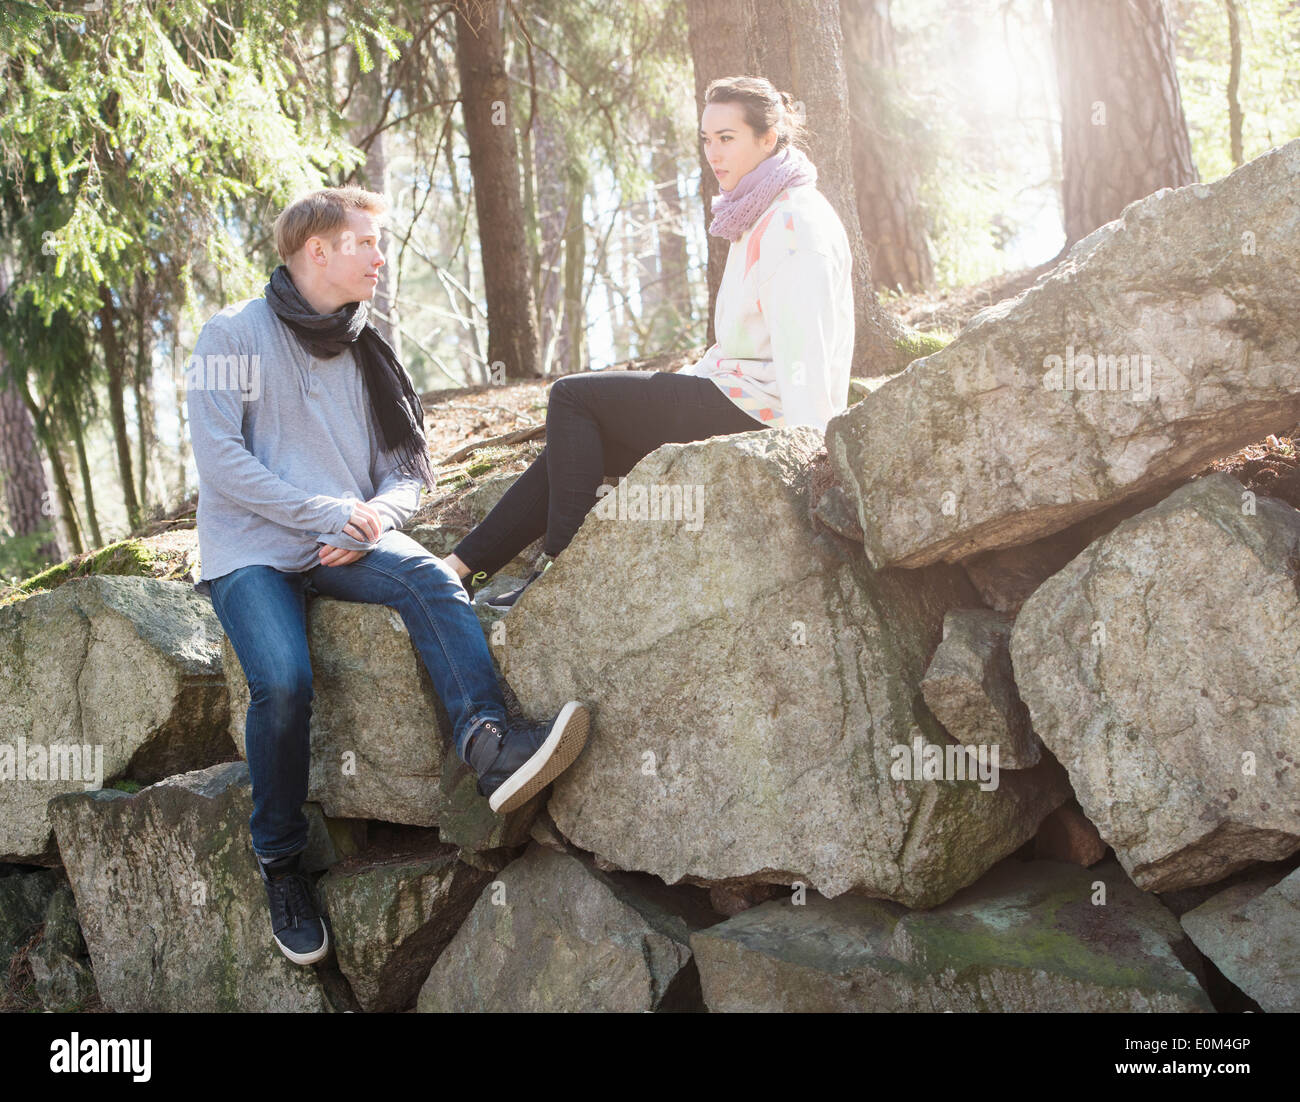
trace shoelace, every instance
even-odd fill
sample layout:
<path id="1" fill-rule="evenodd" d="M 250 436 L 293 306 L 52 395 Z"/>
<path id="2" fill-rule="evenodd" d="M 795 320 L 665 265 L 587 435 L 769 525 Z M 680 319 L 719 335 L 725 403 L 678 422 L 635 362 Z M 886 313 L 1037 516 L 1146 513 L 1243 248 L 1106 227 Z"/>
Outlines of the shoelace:
<path id="1" fill-rule="evenodd" d="M 293 928 L 300 927 L 303 919 L 310 920 L 316 917 L 314 905 L 311 901 L 305 876 L 299 873 L 284 876 L 273 882 L 282 888 L 282 899 L 285 906 L 284 918 L 291 919 Z"/>

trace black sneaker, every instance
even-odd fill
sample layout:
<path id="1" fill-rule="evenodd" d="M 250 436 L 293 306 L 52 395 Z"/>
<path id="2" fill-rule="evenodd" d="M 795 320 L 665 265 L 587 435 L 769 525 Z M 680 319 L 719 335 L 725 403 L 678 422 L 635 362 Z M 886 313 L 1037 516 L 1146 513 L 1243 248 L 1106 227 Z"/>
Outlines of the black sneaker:
<path id="1" fill-rule="evenodd" d="M 499 723 L 485 722 L 467 747 L 467 761 L 478 777 L 478 793 L 489 798 L 489 807 L 498 814 L 505 814 L 523 805 L 572 764 L 585 745 L 590 723 L 589 713 L 581 702 L 571 701 L 564 705 L 553 721 L 540 723 L 519 721 L 503 732 Z"/>
<path id="2" fill-rule="evenodd" d="M 534 570 L 526 580 L 518 587 L 490 598 L 486 598 L 483 603 L 496 607 L 511 607 L 518 599 L 522 595 L 523 591 L 548 569 L 555 560 L 548 556 L 543 556 L 542 561 L 543 565 L 538 569 Z"/>
<path id="3" fill-rule="evenodd" d="M 256 860 L 266 888 L 274 939 L 284 955 L 296 964 L 307 965 L 316 963 L 327 955 L 329 947 L 327 930 L 314 901 L 310 884 L 301 870 L 301 851 L 268 863 Z"/>

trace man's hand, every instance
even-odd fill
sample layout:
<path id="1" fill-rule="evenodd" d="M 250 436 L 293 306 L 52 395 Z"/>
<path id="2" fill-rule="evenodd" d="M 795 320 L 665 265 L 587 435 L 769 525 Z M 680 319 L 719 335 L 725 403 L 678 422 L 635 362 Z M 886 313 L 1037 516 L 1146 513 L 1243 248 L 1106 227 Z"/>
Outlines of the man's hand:
<path id="1" fill-rule="evenodd" d="M 379 513 L 369 503 L 359 502 L 355 506 L 349 522 L 344 527 L 343 531 L 354 538 L 366 542 L 373 542 L 379 538 L 382 528 L 382 519 Z"/>
<path id="2" fill-rule="evenodd" d="M 330 545 L 321 544 L 318 554 L 322 566 L 342 566 L 356 561 L 369 552 L 334 547 Z"/>
<path id="3" fill-rule="evenodd" d="M 352 538 L 365 542 L 373 542 L 379 538 L 382 528 L 382 519 L 376 510 L 367 503 L 357 503 L 349 521 L 342 531 Z M 318 552 L 318 556 L 322 565 L 329 566 L 339 566 L 353 563 L 365 555 L 369 551 L 336 547 L 329 544 L 322 544 Z"/>

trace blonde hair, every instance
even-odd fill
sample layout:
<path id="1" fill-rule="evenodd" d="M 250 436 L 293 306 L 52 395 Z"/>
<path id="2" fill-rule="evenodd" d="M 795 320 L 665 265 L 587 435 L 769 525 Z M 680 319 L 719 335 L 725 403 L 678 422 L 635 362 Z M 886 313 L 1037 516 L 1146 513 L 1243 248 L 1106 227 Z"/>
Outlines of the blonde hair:
<path id="1" fill-rule="evenodd" d="M 300 196 L 281 212 L 273 226 L 276 251 L 285 263 L 302 248 L 308 239 L 314 236 L 329 237 L 346 227 L 349 210 L 362 210 L 382 217 L 388 211 L 388 203 L 383 195 L 354 186 L 321 189 Z"/>

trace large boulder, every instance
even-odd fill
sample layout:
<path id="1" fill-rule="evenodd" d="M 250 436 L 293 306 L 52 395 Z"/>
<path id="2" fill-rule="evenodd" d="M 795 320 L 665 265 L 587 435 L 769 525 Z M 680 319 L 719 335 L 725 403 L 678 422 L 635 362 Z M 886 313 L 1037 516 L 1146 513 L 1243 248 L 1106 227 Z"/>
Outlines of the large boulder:
<path id="1" fill-rule="evenodd" d="M 933 911 L 912 912 L 893 902 L 845 896 L 830 901 L 811 895 L 801 904 L 789 899 L 764 903 L 690 937 L 706 1004 L 711 1012 L 1013 1012 L 1211 1012 L 1212 1006 L 1187 963 L 1196 959 L 1176 919 L 1153 897 L 1136 890 L 1113 861 L 1090 871 L 1055 862 L 1021 862 L 1011 859 Z"/>
<path id="2" fill-rule="evenodd" d="M 49 903 L 59 886 L 59 875 L 56 869 L 33 872 L 16 872 L 0 877 L 0 968 L 6 971 L 11 957 L 24 946 L 43 921 Z"/>
<path id="3" fill-rule="evenodd" d="M 981 311 L 949 346 L 915 362 L 828 424 L 825 441 L 840 482 L 856 499 L 867 554 L 873 564 L 912 567 L 1038 540 L 1139 492 L 1184 481 L 1213 460 L 1294 423 L 1300 415 L 1300 312 L 1294 307 L 1300 272 L 1300 144 L 1300 139 L 1262 155 L 1219 181 L 1159 191 L 1126 207 L 1121 216 L 1077 242 L 1063 262 L 1018 296 Z"/>
<path id="4" fill-rule="evenodd" d="M 310 729 L 309 799 L 320 803 L 328 816 L 428 826 L 436 825 L 441 798 L 441 777 L 451 740 L 445 713 L 400 614 L 389 606 L 314 596 L 307 601 L 307 633 L 314 691 Z M 245 753 L 244 731 L 250 698 L 247 679 L 228 639 L 223 648 L 230 681 L 230 730 L 240 754 Z"/>
<path id="5" fill-rule="evenodd" d="M 1165 892 L 1215 882 L 1254 861 L 1281 860 L 1300 848 L 1300 661 L 1293 628 L 1300 614 L 1293 554 L 1300 543 L 1300 512 L 1281 502 L 1251 495 L 1228 474 L 1214 473 L 1181 488 L 1159 504 L 1118 525 L 1035 591 L 1017 617 L 1010 647 L 1016 680 L 1041 740 L 1068 771 L 1081 808 L 1140 888 Z"/>
<path id="6" fill-rule="evenodd" d="M 319 887 L 330 917 L 339 965 L 361 1007 L 370 1012 L 397 1012 L 413 1004 L 435 960 L 456 932 L 492 875 L 458 861 L 456 847 L 436 844 L 424 847 L 424 852 L 400 853 L 378 859 L 363 853 L 335 866 L 323 877 Z"/>
<path id="7" fill-rule="evenodd" d="M 0 609 L 0 729 L 6 733 L 0 748 L 0 861 L 53 861 L 47 800 L 61 793 L 87 791 L 125 777 L 145 783 L 233 758 L 221 650 L 224 633 L 209 601 L 185 583 L 135 577 L 95 576 L 72 579 L 56 589 Z"/>
<path id="8" fill-rule="evenodd" d="M 311 754 L 308 783 L 309 800 L 319 802 L 326 816 L 441 828 L 443 839 L 474 851 L 521 844 L 526 838 L 530 820 L 545 802 L 539 797 L 506 816 L 495 815 L 477 791 L 477 776 L 457 757 L 451 739 L 452 724 L 400 614 L 389 606 L 317 596 L 308 598 L 306 620 L 314 693 L 310 730 Z M 230 683 L 230 731 L 240 755 L 245 753 L 244 733 L 250 697 L 247 679 L 228 638 L 222 646 Z M 507 685 L 502 685 L 508 716 L 515 703 Z"/>
<path id="9" fill-rule="evenodd" d="M 1200 951 L 1213 961 L 1223 974 L 1268 1013 L 1300 1012 L 1300 868 L 1287 874 L 1268 873 L 1232 886 L 1180 917 L 1182 925 Z"/>
<path id="10" fill-rule="evenodd" d="M 79 925 L 75 900 L 71 887 L 62 881 L 46 907 L 41 943 L 30 953 L 28 961 L 32 971 L 36 995 L 44 1009 L 53 1011 L 74 1010 L 83 1006 L 96 992 L 96 985 L 86 946 Z"/>
<path id="11" fill-rule="evenodd" d="M 602 873 L 588 860 L 532 845 L 486 887 L 467 918 L 428 975 L 417 1004 L 420 1012 L 632 1012 L 697 1009 L 698 984 L 688 943 L 691 932 L 716 919 L 704 903 L 681 891 L 675 893 L 645 877 Z"/>
<path id="12" fill-rule="evenodd" d="M 1041 759 L 1041 744 L 1033 732 L 1028 713 L 1016 690 L 1008 645 L 1015 618 L 986 609 L 954 609 L 945 616 L 942 639 L 922 681 L 922 691 L 928 706 L 951 736 L 964 744 L 995 743 L 1000 747 L 999 761 L 1002 768 L 1019 769 L 1032 767 Z"/>
<path id="13" fill-rule="evenodd" d="M 855 545 L 811 526 L 805 496 L 809 468 L 822 444 L 816 429 L 796 427 L 663 446 L 640 461 L 621 486 L 598 502 L 563 555 L 526 591 L 502 623 L 501 666 L 529 715 L 550 716 L 571 697 L 588 703 L 594 722 L 585 752 L 555 783 L 548 811 L 565 838 L 624 869 L 643 870 L 671 883 L 806 882 L 829 897 L 853 890 L 925 907 L 940 902 L 1032 837 L 1041 819 L 1069 796 L 1060 767 L 1047 760 L 1033 770 L 1001 773 L 991 786 L 972 780 L 911 778 L 913 747 L 955 748 L 920 698 L 920 681 L 949 607 L 979 603 L 960 568 L 942 566 L 919 572 L 872 572 Z"/>
<path id="14" fill-rule="evenodd" d="M 114 790 L 58 796 L 50 802 L 50 814 L 73 891 L 100 994 L 110 1010 L 123 1011 L 322 1011 L 330 1009 L 316 971 L 290 963 L 273 941 L 266 895 L 247 833 L 253 802 L 246 763 L 235 762 L 172 777 L 130 795 Z M 318 868 L 318 856 L 308 853 L 306 865 Z"/>

